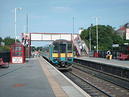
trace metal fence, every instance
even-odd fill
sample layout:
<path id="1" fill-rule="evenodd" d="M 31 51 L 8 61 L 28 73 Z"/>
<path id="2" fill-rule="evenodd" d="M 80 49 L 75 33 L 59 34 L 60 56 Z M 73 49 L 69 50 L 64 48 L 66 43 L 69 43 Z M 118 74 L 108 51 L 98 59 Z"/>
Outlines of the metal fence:
<path id="1" fill-rule="evenodd" d="M 117 59 L 120 53 L 120 51 L 111 51 L 112 57 L 113 59 Z M 99 51 L 98 54 L 99 52 L 99 57 L 102 58 L 106 58 L 106 55 L 107 51 Z M 94 53 L 96 52 L 95 50 Z"/>

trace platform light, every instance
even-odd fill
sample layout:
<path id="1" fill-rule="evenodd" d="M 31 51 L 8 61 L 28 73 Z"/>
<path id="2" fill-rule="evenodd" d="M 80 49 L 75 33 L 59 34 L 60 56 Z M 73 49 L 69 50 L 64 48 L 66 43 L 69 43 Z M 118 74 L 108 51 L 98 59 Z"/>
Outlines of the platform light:
<path id="1" fill-rule="evenodd" d="M 14 30 L 15 34 L 15 44 L 16 42 L 17 37 L 16 32 L 16 22 L 17 18 L 16 13 L 18 9 L 19 11 L 23 9 L 24 8 L 15 8 L 15 22 L 14 20 L 15 26 L 15 32 Z"/>

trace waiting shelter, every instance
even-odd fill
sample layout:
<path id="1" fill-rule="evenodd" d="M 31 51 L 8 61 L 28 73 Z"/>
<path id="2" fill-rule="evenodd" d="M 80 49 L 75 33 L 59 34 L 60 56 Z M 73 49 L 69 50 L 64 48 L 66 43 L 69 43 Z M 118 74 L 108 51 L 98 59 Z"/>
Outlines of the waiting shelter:
<path id="1" fill-rule="evenodd" d="M 24 63 L 25 61 L 25 49 L 23 45 L 23 44 L 16 42 L 18 43 L 16 43 L 12 45 L 11 46 L 10 53 L 11 53 L 10 57 L 11 55 L 11 63 Z"/>

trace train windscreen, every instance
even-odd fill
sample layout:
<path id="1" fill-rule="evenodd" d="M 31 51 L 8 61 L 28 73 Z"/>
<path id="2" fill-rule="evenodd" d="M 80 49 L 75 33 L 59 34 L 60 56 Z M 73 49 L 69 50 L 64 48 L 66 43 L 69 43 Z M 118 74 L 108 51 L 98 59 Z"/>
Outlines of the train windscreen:
<path id="1" fill-rule="evenodd" d="M 60 53 L 66 53 L 66 44 L 60 44 L 59 49 L 60 47 Z"/>
<path id="2" fill-rule="evenodd" d="M 66 53 L 66 44 L 54 44 L 53 54 L 54 53 Z"/>
<path id="3" fill-rule="evenodd" d="M 58 53 L 59 51 L 59 44 L 54 44 L 53 54 L 54 53 Z"/>
<path id="4" fill-rule="evenodd" d="M 67 48 L 68 52 L 67 50 L 68 53 L 72 53 L 72 44 L 68 44 L 68 50 Z"/>
<path id="5" fill-rule="evenodd" d="M 68 43 L 62 43 L 58 44 L 60 43 L 56 43 L 52 45 L 54 45 L 53 53 L 72 53 L 72 44 L 70 43 L 66 44 Z"/>

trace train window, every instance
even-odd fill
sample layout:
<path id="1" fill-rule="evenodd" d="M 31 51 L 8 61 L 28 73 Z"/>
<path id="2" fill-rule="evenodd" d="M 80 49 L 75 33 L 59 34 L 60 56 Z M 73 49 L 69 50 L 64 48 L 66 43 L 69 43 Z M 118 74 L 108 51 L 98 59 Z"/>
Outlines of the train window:
<path id="1" fill-rule="evenodd" d="M 68 54 L 70 52 L 72 52 L 72 44 L 68 44 L 68 52 L 67 50 Z"/>
<path id="2" fill-rule="evenodd" d="M 60 44 L 59 48 L 60 46 L 60 53 L 66 53 L 66 44 Z"/>
<path id="3" fill-rule="evenodd" d="M 55 44 L 54 43 L 54 47 L 53 51 L 54 53 L 58 53 L 59 49 L 59 45 Z"/>

